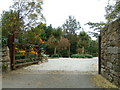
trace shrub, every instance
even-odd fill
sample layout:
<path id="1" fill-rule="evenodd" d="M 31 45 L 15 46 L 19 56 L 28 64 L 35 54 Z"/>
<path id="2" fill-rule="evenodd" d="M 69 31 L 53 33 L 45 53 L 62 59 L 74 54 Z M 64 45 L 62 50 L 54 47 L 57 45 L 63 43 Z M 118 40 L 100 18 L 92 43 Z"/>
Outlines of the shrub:
<path id="1" fill-rule="evenodd" d="M 92 53 L 93 58 L 94 57 L 98 57 L 98 53 Z"/>
<path id="2" fill-rule="evenodd" d="M 71 57 L 74 58 L 83 58 L 87 57 L 88 58 L 92 58 L 94 56 L 87 54 L 72 54 Z"/>
<path id="3" fill-rule="evenodd" d="M 52 57 L 59 57 L 59 54 L 54 54 L 52 55 L 50 56 Z"/>
<path id="4" fill-rule="evenodd" d="M 60 50 L 60 55 L 63 57 L 69 57 L 69 51 L 65 49 L 66 50 Z"/>
<path id="5" fill-rule="evenodd" d="M 81 54 L 72 54 L 71 57 L 74 58 L 85 58 L 85 56 Z"/>
<path id="6" fill-rule="evenodd" d="M 90 58 L 94 57 L 93 56 L 89 54 L 85 54 L 85 57 Z"/>

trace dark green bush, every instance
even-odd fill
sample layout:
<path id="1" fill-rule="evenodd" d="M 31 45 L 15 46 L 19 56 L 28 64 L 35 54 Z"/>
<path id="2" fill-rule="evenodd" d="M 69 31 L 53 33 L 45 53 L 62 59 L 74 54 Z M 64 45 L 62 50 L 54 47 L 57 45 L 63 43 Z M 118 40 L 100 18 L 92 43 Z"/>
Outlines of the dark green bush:
<path id="1" fill-rule="evenodd" d="M 85 55 L 79 54 L 72 54 L 71 57 L 74 58 L 85 58 Z"/>
<path id="2" fill-rule="evenodd" d="M 93 56 L 89 54 L 85 54 L 85 57 L 90 58 L 94 57 Z"/>
<path id="3" fill-rule="evenodd" d="M 59 57 L 59 54 L 54 54 L 52 55 L 50 56 L 52 57 Z"/>
<path id="4" fill-rule="evenodd" d="M 69 51 L 65 49 L 64 50 L 60 50 L 60 52 L 59 52 L 62 57 L 69 57 Z"/>
<path id="5" fill-rule="evenodd" d="M 92 56 L 94 57 L 98 57 L 98 53 L 93 53 Z"/>
<path id="6" fill-rule="evenodd" d="M 87 57 L 88 58 L 92 58 L 94 56 L 87 54 L 72 54 L 71 57 L 74 58 L 83 58 Z"/>

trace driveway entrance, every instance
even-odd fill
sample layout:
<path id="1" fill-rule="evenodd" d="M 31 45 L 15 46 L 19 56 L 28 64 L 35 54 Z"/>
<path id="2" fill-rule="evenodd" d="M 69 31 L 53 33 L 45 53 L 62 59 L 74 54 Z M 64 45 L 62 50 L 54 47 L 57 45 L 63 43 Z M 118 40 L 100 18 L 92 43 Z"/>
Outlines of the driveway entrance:
<path id="1" fill-rule="evenodd" d="M 48 62 L 40 64 L 41 65 L 33 65 L 26 67 L 20 68 L 22 69 L 15 70 L 9 73 L 4 75 L 3 78 L 3 88 L 97 88 L 97 87 L 93 82 L 91 78 L 98 73 L 98 60 L 97 58 L 87 59 L 82 59 L 64 58 L 61 58 L 57 59 L 49 59 Z"/>

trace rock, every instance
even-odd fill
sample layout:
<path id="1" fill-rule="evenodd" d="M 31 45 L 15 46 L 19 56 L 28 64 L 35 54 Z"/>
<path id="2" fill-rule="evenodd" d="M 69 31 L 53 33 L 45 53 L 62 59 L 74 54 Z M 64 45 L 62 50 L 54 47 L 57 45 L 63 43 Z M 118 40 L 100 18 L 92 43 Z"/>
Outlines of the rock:
<path id="1" fill-rule="evenodd" d="M 43 62 L 39 61 L 38 64 L 41 64 Z"/>
<path id="2" fill-rule="evenodd" d="M 120 19 L 117 19 L 119 20 L 113 22 L 106 27 L 101 31 L 101 62 L 102 66 L 101 64 L 102 67 L 101 72 L 104 77 L 115 84 L 120 87 L 119 81 L 120 75 L 119 76 L 120 69 L 120 65 L 119 67 L 120 63 Z"/>

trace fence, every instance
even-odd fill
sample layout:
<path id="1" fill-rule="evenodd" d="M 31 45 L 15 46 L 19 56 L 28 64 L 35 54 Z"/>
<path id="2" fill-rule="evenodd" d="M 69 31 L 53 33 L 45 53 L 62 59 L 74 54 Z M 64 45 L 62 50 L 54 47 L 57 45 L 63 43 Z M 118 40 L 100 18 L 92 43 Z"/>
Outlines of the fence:
<path id="1" fill-rule="evenodd" d="M 10 37 L 9 35 L 9 41 L 8 39 L 9 45 L 8 44 L 10 51 L 11 65 L 11 69 L 13 70 L 19 67 L 26 65 L 34 64 L 37 63 L 42 60 L 41 55 L 41 46 L 40 45 L 26 44 L 13 42 L 15 41 L 14 38 L 15 40 L 15 35 L 11 35 Z"/>

